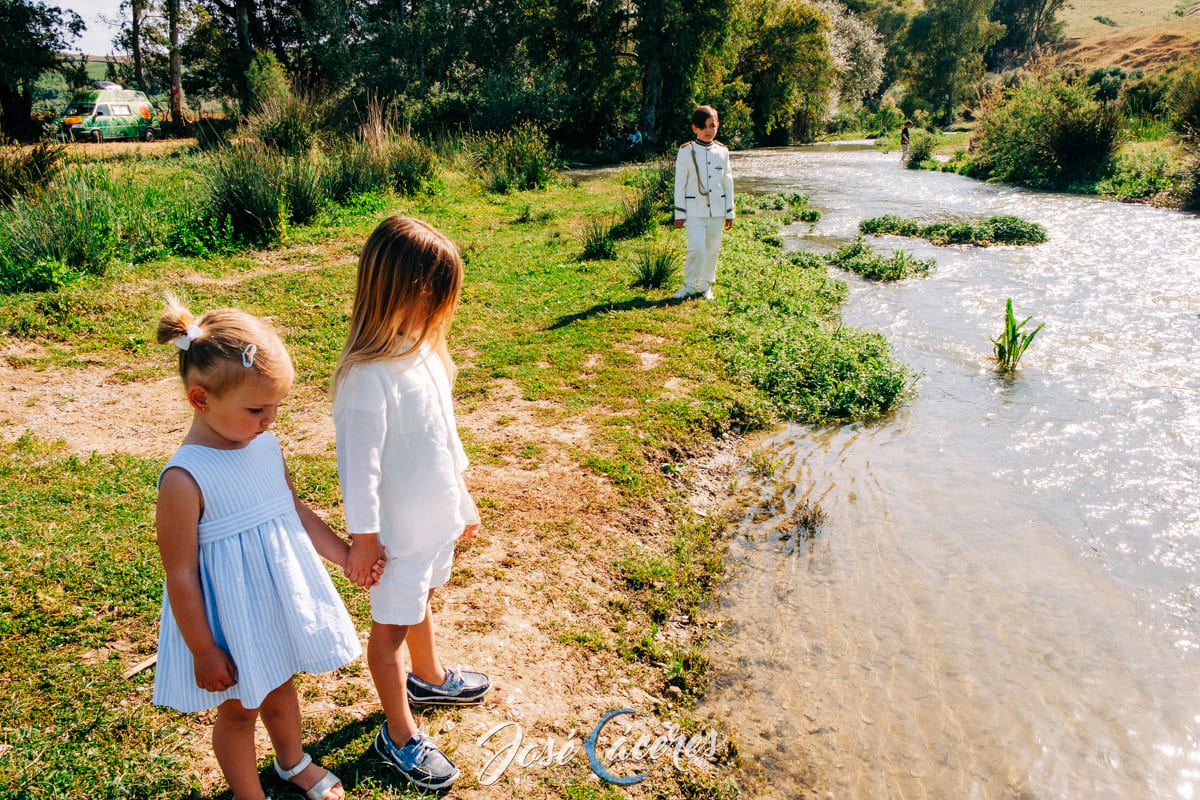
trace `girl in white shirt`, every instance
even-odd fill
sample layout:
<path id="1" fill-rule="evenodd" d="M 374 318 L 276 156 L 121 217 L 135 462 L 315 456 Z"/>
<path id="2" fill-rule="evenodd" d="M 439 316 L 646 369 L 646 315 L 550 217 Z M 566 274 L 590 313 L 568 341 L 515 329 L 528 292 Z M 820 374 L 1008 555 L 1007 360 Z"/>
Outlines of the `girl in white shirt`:
<path id="1" fill-rule="evenodd" d="M 451 384 L 455 371 L 445 343 L 463 277 L 463 263 L 453 243 L 433 227 L 416 219 L 392 217 L 382 222 L 367 240 L 360 257 L 349 334 L 333 376 L 337 458 L 348 529 L 354 542 L 346 561 L 346 577 L 360 585 L 369 585 L 370 567 L 381 556 L 387 557 L 383 573 L 371 592 L 373 625 L 368 643 L 368 661 L 386 718 L 374 743 L 379 756 L 416 787 L 433 792 L 451 786 L 460 771 L 417 727 L 408 704 L 467 705 L 481 703 L 491 683 L 483 673 L 443 668 L 436 649 L 430 601 L 434 589 L 449 579 L 456 538 L 473 538 L 481 522 L 461 475 L 468 462 L 458 435 L 452 407 Z M 400 649 L 407 641 L 412 672 L 406 675 Z"/>

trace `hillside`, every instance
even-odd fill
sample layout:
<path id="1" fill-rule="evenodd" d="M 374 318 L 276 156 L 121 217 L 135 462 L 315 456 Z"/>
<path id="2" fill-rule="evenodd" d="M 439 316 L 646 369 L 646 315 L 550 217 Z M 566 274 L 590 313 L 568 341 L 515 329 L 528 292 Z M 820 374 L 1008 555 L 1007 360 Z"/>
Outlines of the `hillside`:
<path id="1" fill-rule="evenodd" d="M 1138 4 L 1118 3 L 1111 0 L 1076 0 L 1062 14 L 1067 41 L 1054 60 L 1061 64 L 1075 63 L 1090 67 L 1114 65 L 1132 69 L 1156 71 L 1173 65 L 1200 60 L 1200 0 L 1193 0 L 1184 16 L 1175 12 L 1183 6 L 1178 0 L 1144 0 Z M 1097 16 L 1117 23 L 1110 25 L 1097 21 Z"/>

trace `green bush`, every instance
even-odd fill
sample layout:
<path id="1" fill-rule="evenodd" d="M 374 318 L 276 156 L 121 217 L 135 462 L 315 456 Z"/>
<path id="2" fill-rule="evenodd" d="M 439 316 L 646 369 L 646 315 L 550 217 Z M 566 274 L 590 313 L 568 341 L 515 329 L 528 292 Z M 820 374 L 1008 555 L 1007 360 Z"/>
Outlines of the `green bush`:
<path id="1" fill-rule="evenodd" d="M 634 188 L 633 193 L 622 200 L 622 208 L 619 219 L 612 228 L 611 235 L 616 239 L 626 239 L 642 235 L 653 229 L 656 223 L 656 212 L 655 201 L 651 187 L 643 185 Z"/>
<path id="2" fill-rule="evenodd" d="M 236 120 L 208 118 L 202 118 L 194 124 L 194 133 L 197 143 L 197 148 L 202 151 L 212 151 L 221 149 L 229 145 L 232 141 L 233 132 L 236 128 Z"/>
<path id="3" fill-rule="evenodd" d="M 524 123 L 503 134 L 487 134 L 476 138 L 471 145 L 485 187 L 491 192 L 506 193 L 513 190 L 541 189 L 549 184 L 559 164 L 557 155 L 544 130 L 530 123 Z"/>
<path id="4" fill-rule="evenodd" d="M 1047 233 L 1043 226 L 1008 215 L 994 216 L 975 221 L 954 221 L 936 222 L 924 225 L 913 220 L 890 215 L 862 220 L 859 225 L 859 233 L 865 235 L 893 235 L 925 238 L 935 245 L 970 244 L 978 246 L 1038 244 L 1047 241 Z"/>
<path id="5" fill-rule="evenodd" d="M 431 148 L 413 139 L 405 137 L 388 141 L 385 145 L 385 158 L 392 187 L 402 194 L 411 194 L 428 189 L 433 183 L 436 177 L 436 156 Z"/>
<path id="6" fill-rule="evenodd" d="M 1094 181 L 1104 174 L 1119 148 L 1122 117 L 1116 104 L 1102 104 L 1094 98 L 1095 87 L 1062 79 L 1050 79 L 994 95 L 985 105 L 976 135 L 976 153 L 965 169 L 966 174 L 983 179 L 1044 188 L 1062 187 Z"/>
<path id="7" fill-rule="evenodd" d="M 649 243 L 639 253 L 635 261 L 633 271 L 633 286 L 649 289 L 659 289 L 674 282 L 682 266 L 683 257 L 677 248 L 668 243 Z"/>
<path id="8" fill-rule="evenodd" d="M 302 95 L 280 97 L 271 97 L 262 102 L 260 108 L 249 120 L 250 130 L 265 146 L 290 155 L 308 154 L 322 144 L 324 137 L 326 111 L 322 105 Z"/>
<path id="9" fill-rule="evenodd" d="M 1195 139 L 1200 139 L 1200 69 L 1193 69 L 1179 79 L 1172 93 L 1171 101 L 1174 122 L 1176 129 L 1185 135 Z"/>
<path id="10" fill-rule="evenodd" d="M 330 199 L 328 188 L 327 174 L 321 163 L 307 156 L 297 156 L 284 159 L 282 177 L 284 194 L 286 199 L 290 222 L 297 224 L 305 224 L 315 218 Z"/>
<path id="11" fill-rule="evenodd" d="M 382 147 L 363 142 L 356 142 L 343 147 L 330 156 L 327 168 L 327 186 L 331 199 L 339 204 L 357 195 L 381 191 L 392 183 L 391 172 L 386 150 Z"/>
<path id="12" fill-rule="evenodd" d="M 1140 200 L 1177 191 L 1185 180 L 1184 169 L 1166 152 L 1149 153 L 1121 153 L 1114 162 L 1110 174 L 1096 183 L 1095 188 L 1098 193 L 1124 201 Z"/>
<path id="13" fill-rule="evenodd" d="M 281 238 L 284 228 L 286 201 L 282 177 L 284 167 L 280 157 L 253 145 L 235 145 L 225 149 L 212 157 L 207 195 L 207 206 L 203 216 L 210 225 L 220 228 L 228 227 L 238 241 L 260 246 L 274 243 Z"/>
<path id="14" fill-rule="evenodd" d="M 585 222 L 580 235 L 582 246 L 580 260 L 587 260 L 602 259 L 607 260 L 616 258 L 617 253 L 616 244 L 612 235 L 613 226 L 608 220 L 592 217 Z"/>
<path id="15" fill-rule="evenodd" d="M 908 155 L 905 166 L 911 169 L 918 169 L 932 158 L 932 154 L 937 142 L 936 135 L 923 129 L 911 131 Z"/>
<path id="16" fill-rule="evenodd" d="M 26 149 L 15 144 L 0 146 L 0 206 L 10 206 L 15 195 L 21 195 L 32 198 L 42 191 L 59 172 L 62 164 L 63 148 L 44 141 L 31 148 Z"/>
<path id="17" fill-rule="evenodd" d="M 934 269 L 936 263 L 931 259 L 919 259 L 901 250 L 893 250 L 890 256 L 885 257 L 875 253 L 860 236 L 851 244 L 842 246 L 834 253 L 827 256 L 828 263 L 833 266 L 856 273 L 868 279 L 889 282 L 926 274 Z"/>

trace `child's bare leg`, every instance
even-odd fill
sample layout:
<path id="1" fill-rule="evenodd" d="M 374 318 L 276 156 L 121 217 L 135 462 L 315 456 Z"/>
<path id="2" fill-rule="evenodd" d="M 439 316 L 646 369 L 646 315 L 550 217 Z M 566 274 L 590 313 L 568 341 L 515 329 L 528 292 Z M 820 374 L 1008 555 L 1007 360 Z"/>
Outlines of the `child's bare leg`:
<path id="1" fill-rule="evenodd" d="M 300 705 L 293 681 L 289 679 L 274 690 L 265 698 L 260 710 L 262 720 L 274 747 L 279 765 L 285 770 L 293 769 L 303 758 L 303 750 Z M 315 764 L 311 764 L 291 779 L 292 783 L 306 791 L 314 786 L 325 774 L 326 770 Z M 344 793 L 343 787 L 337 786 L 325 793 L 326 800 L 342 800 Z"/>
<path id="2" fill-rule="evenodd" d="M 397 747 L 404 747 L 417 731 L 417 727 L 408 704 L 405 672 L 401 649 L 408 633 L 414 626 L 389 625 L 373 622 L 367 650 L 368 664 L 386 719 L 389 737 Z"/>
<path id="3" fill-rule="evenodd" d="M 412 672 L 419 678 L 435 686 L 439 686 L 447 679 L 437 654 L 435 638 L 436 631 L 432 611 L 432 599 L 434 590 L 430 590 L 427 597 L 425 618 L 416 625 L 410 627 L 407 638 L 408 649 L 412 665 Z"/>
<path id="4" fill-rule="evenodd" d="M 259 778 L 256 764 L 254 732 L 259 709 L 245 709 L 238 699 L 227 701 L 219 706 L 212 734 L 214 755 L 236 800 L 263 800 L 265 796 Z"/>

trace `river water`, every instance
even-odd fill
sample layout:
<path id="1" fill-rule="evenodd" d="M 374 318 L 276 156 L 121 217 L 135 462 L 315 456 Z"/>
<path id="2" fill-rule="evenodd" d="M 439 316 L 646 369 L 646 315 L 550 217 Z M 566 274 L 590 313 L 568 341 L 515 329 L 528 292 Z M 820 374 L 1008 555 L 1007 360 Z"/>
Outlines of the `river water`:
<path id="1" fill-rule="evenodd" d="M 933 219 L 1011 214 L 1045 225 L 1050 242 L 1036 247 L 936 248 L 921 240 L 883 237 L 870 241 L 883 252 L 899 247 L 939 264 L 929 277 L 882 285 L 839 273 L 851 286 L 843 322 L 883 333 L 920 376 L 914 401 L 885 422 L 821 430 L 791 426 L 755 447 L 779 462 L 776 472 L 734 534 L 730 556 L 734 576 L 725 592 L 726 638 L 713 644 L 715 683 L 706 710 L 734 727 L 755 797 L 937 798 L 1193 798 L 1200 789 L 1200 218 L 1180 212 L 990 185 L 953 175 L 905 170 L 896 158 L 859 145 L 748 152 L 733 161 L 740 191 L 799 191 L 824 213 L 820 223 L 787 228 L 788 248 L 826 250 L 853 239 L 859 220 L 884 214 Z M 999 334 L 1008 297 L 1018 317 L 1045 324 L 1011 379 L 996 375 L 989 338 Z M 827 521 L 811 536 L 787 524 L 797 503 L 819 504 Z"/>

